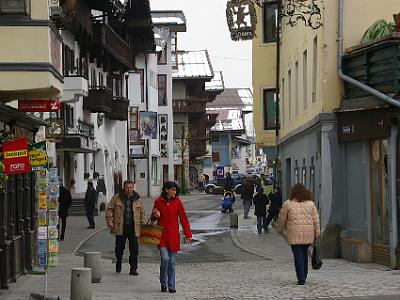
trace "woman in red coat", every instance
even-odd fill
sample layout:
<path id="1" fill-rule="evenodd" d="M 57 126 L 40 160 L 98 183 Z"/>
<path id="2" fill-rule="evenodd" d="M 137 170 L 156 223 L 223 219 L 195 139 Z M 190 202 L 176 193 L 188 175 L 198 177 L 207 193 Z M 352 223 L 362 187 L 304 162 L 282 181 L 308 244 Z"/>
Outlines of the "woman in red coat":
<path id="1" fill-rule="evenodd" d="M 182 202 L 178 197 L 178 185 L 174 182 L 165 182 L 163 186 L 161 196 L 155 200 L 153 208 L 152 217 L 158 220 L 158 225 L 163 226 L 163 231 L 160 243 L 159 245 L 161 261 L 160 270 L 160 277 L 161 291 L 166 292 L 168 286 L 168 290 L 171 294 L 176 292 L 175 283 L 175 271 L 176 255 L 180 248 L 180 237 L 179 232 L 178 215 L 186 238 L 186 241 L 189 245 L 192 239 L 192 234 L 187 216 Z"/>

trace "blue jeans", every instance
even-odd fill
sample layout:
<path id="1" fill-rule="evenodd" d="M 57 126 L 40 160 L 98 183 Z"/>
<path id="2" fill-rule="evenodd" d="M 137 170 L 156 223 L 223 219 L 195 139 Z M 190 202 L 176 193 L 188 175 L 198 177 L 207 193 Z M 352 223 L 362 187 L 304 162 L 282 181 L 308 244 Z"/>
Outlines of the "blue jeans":
<path id="1" fill-rule="evenodd" d="M 243 200 L 244 210 L 244 218 L 248 218 L 248 214 L 251 206 L 251 200 Z"/>
<path id="2" fill-rule="evenodd" d="M 175 271 L 176 257 L 177 251 L 171 251 L 169 250 L 165 247 L 161 247 L 160 250 L 161 265 L 160 266 L 160 282 L 161 286 L 169 287 L 167 288 L 169 289 L 174 289 L 175 291 Z"/>
<path id="3" fill-rule="evenodd" d="M 308 249 L 309 245 L 291 245 L 292 251 L 294 255 L 294 258 L 296 273 L 298 281 L 302 281 L 305 282 L 307 278 L 308 270 Z"/>
<path id="4" fill-rule="evenodd" d="M 266 216 L 257 216 L 257 227 L 258 233 L 261 233 L 262 229 L 267 229 L 266 224 Z"/>

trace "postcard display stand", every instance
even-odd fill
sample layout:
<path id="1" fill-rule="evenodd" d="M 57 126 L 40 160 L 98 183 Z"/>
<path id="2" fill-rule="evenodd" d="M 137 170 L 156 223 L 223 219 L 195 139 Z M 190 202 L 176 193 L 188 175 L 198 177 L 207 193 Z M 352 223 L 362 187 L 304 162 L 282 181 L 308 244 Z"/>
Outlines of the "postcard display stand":
<path id="1" fill-rule="evenodd" d="M 49 168 L 36 171 L 36 181 L 37 211 L 37 227 L 36 250 L 37 266 L 45 269 L 45 292 L 47 295 L 47 289 L 48 281 L 47 279 L 48 267 L 54 267 L 58 265 L 59 240 L 58 239 L 58 225 L 59 221 L 58 210 L 59 184 L 59 178 L 57 174 L 57 168 Z"/>

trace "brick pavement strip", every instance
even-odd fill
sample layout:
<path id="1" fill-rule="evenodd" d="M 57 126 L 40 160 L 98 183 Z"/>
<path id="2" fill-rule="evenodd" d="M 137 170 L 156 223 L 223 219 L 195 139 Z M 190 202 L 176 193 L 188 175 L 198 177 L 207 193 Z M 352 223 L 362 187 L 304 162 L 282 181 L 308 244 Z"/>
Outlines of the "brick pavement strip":
<path id="1" fill-rule="evenodd" d="M 139 276 L 128 276 L 129 265 L 124 263 L 122 273 L 115 274 L 115 265 L 108 260 L 103 260 L 103 277 L 101 283 L 92 284 L 92 291 L 93 299 L 199 299 L 229 300 L 234 299 L 315 299 L 379 295 L 400 295 L 400 272 L 388 270 L 384 267 L 373 264 L 358 264 L 338 259 L 325 259 L 322 269 L 317 271 L 310 270 L 308 281 L 305 286 L 297 286 L 295 276 L 292 255 L 289 247 L 283 239 L 272 230 L 267 234 L 257 235 L 255 227 L 255 218 L 248 220 L 240 220 L 239 229 L 232 232 L 232 237 L 237 246 L 267 259 L 250 262 L 205 263 L 197 264 L 177 264 L 177 294 L 173 295 L 160 293 L 158 277 L 159 264 L 139 264 Z M 83 266 L 83 258 L 75 255 L 72 251 L 81 240 L 90 235 L 94 231 L 86 230 L 87 222 L 84 217 L 70 217 L 66 236 L 60 256 L 60 266 L 49 270 L 49 295 L 56 295 L 69 300 L 71 268 L 77 266 Z M 42 294 L 44 289 L 44 276 L 38 275 L 27 275 L 19 278 L 0 299 L 5 300 L 28 299 L 29 293 L 37 293 Z M 99 216 L 97 223 L 101 226 L 103 221 L 105 216 Z"/>

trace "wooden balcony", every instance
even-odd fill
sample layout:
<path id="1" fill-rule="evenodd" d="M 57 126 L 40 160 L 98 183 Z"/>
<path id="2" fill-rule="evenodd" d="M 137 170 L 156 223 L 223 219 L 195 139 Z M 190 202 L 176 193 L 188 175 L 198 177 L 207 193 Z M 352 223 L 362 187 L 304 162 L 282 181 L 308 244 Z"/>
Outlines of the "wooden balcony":
<path id="1" fill-rule="evenodd" d="M 205 137 L 201 137 L 196 140 L 191 142 L 189 149 L 190 160 L 193 161 L 198 159 L 202 156 L 203 156 L 208 153 L 207 152 L 206 144 L 207 138 Z"/>
<path id="2" fill-rule="evenodd" d="M 117 96 L 119 97 L 113 97 L 112 101 L 111 102 L 111 112 L 106 115 L 109 119 L 115 120 L 124 121 L 128 120 L 128 116 L 129 102 L 125 97 L 121 97 Z"/>
<path id="3" fill-rule="evenodd" d="M 400 95 L 400 33 L 393 33 L 393 34 L 380 39 L 359 45 L 346 50 L 343 60 L 343 69 L 345 74 L 385 94 Z M 372 96 L 365 91 L 345 82 L 345 100 L 369 97 Z"/>
<path id="4" fill-rule="evenodd" d="M 183 99 L 178 99 L 180 100 L 173 100 L 173 112 L 176 113 L 205 113 L 206 111 L 205 107 L 206 103 L 207 102 L 200 102 Z"/>
<path id="5" fill-rule="evenodd" d="M 132 69 L 134 66 L 133 53 L 131 48 L 127 42 L 123 39 L 107 24 L 100 22 L 95 22 L 93 25 L 93 38 L 91 42 L 91 47 L 93 52 L 97 53 L 96 57 L 100 57 L 99 49 L 103 48 L 105 50 L 114 58 L 128 69 Z"/>
<path id="6" fill-rule="evenodd" d="M 113 98 L 111 89 L 104 86 L 89 86 L 89 92 L 88 96 L 83 98 L 83 108 L 92 112 L 103 113 L 111 113 L 112 109 L 111 103 Z"/>

